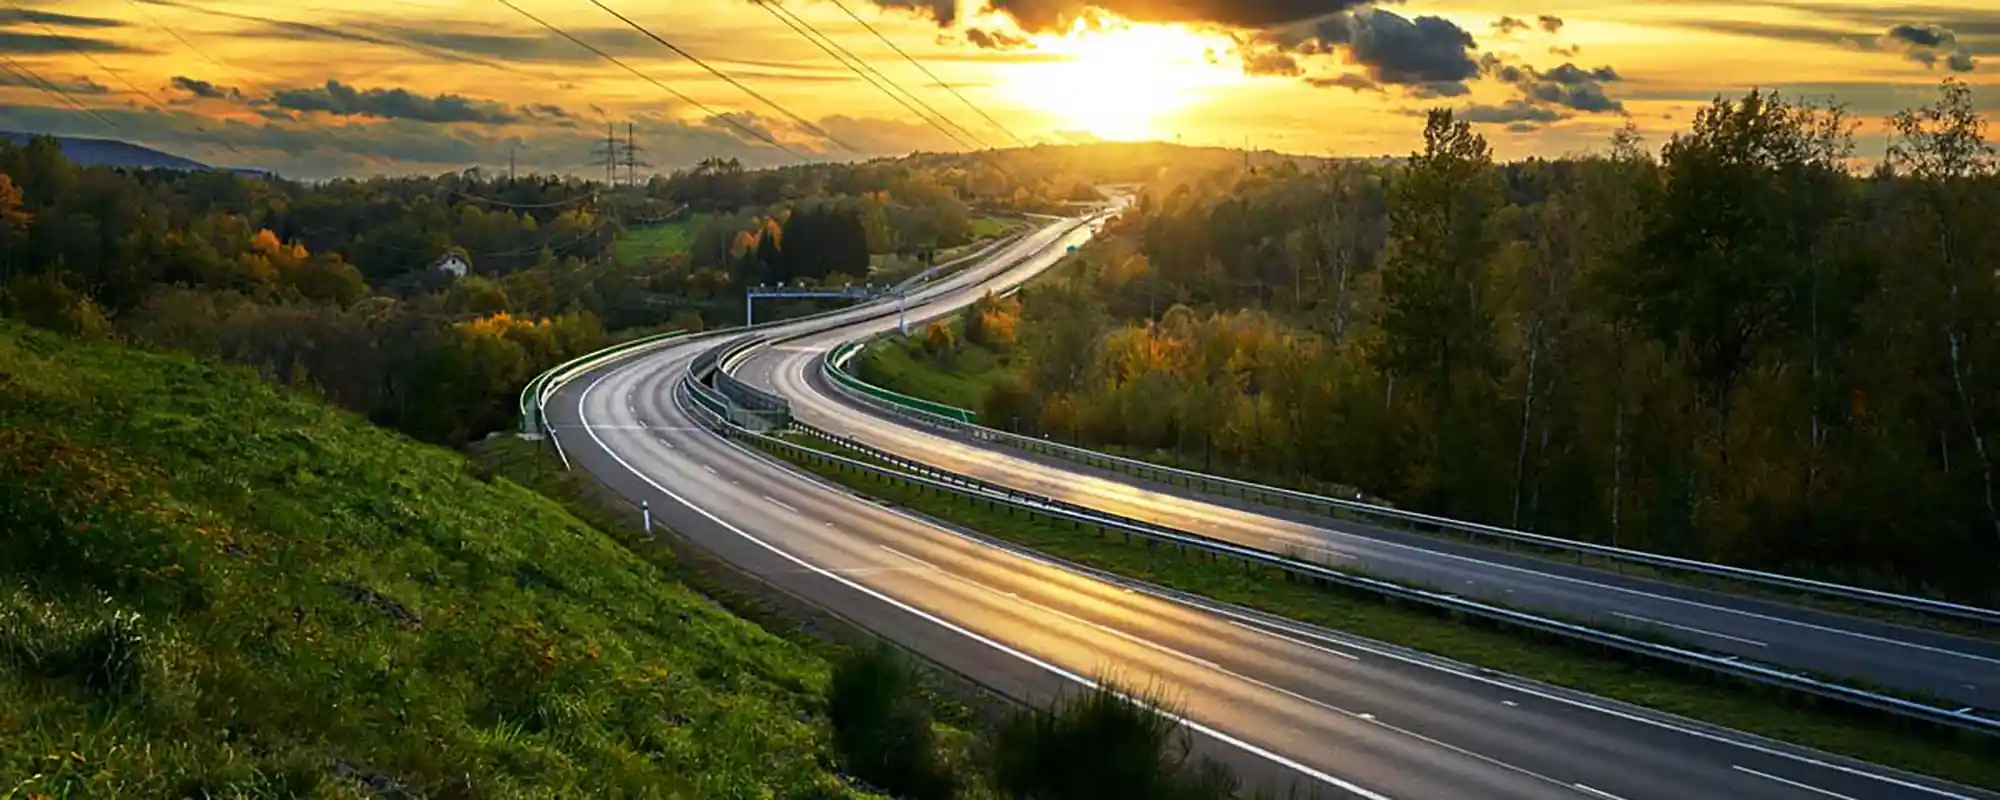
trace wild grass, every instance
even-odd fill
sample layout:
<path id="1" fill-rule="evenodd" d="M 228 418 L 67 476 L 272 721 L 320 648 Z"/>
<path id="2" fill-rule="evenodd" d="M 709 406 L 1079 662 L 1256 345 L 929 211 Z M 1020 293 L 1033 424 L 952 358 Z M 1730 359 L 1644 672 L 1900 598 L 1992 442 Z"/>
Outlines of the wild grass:
<path id="1" fill-rule="evenodd" d="M 0 792 L 45 797 L 362 796 L 407 792 L 429 796 L 835 797 L 855 794 L 837 774 L 824 711 L 827 663 L 719 609 L 555 503 L 442 449 L 421 445 L 260 381 L 247 370 L 98 346 L 0 323 L 0 694 Z"/>

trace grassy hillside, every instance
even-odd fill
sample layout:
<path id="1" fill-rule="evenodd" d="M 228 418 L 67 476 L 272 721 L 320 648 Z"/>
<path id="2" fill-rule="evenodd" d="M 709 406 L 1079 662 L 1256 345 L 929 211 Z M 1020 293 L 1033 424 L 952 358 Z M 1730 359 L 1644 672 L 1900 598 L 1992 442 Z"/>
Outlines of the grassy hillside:
<path id="1" fill-rule="evenodd" d="M 590 796 L 770 797 L 841 796 L 848 792 L 830 771 L 822 709 L 826 663 L 717 609 L 545 498 L 477 469 L 456 453 L 412 443 L 352 416 L 283 392 L 238 369 L 93 345 L 0 323 L 0 702 L 0 784 L 13 796 L 384 796 L 395 787 L 435 797 Z"/>
<path id="2" fill-rule="evenodd" d="M 694 214 L 684 219 L 660 224 L 635 227 L 626 231 L 613 245 L 613 258 L 619 265 L 632 265 L 648 258 L 661 258 L 688 250 L 692 244 L 695 232 L 708 218 L 708 214 Z"/>
<path id="3" fill-rule="evenodd" d="M 856 366 L 859 376 L 870 383 L 904 394 L 979 412 L 992 385 L 1011 374 L 1012 366 L 988 348 L 962 341 L 949 357 L 949 364 L 940 363 L 939 358 L 924 352 L 921 330 L 911 337 L 888 336 L 873 341 L 863 352 Z M 999 421 L 1001 427 L 1007 427 L 1007 421 Z"/>

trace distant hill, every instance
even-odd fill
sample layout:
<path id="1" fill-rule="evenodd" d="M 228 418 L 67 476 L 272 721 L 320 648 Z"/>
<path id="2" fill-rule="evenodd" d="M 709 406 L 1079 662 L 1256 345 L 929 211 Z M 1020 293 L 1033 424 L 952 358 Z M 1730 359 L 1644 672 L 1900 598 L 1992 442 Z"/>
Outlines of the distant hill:
<path id="1" fill-rule="evenodd" d="M 269 176 L 268 172 L 257 169 L 217 167 L 140 145 L 120 140 L 65 136 L 55 136 L 63 155 L 79 165 L 137 169 L 154 168 L 194 171 L 224 170 L 252 176 Z M 25 144 L 37 134 L 0 131 L 0 139 L 17 146 Z"/>

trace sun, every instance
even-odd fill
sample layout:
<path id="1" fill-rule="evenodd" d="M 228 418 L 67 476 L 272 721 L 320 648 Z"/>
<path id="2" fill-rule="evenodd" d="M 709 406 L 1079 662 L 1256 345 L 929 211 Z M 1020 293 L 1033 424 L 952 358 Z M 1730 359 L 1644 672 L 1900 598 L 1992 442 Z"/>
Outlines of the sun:
<path id="1" fill-rule="evenodd" d="M 1044 62 L 1013 65 L 1003 91 L 1011 99 L 1052 116 L 1064 130 L 1081 131 L 1103 139 L 1127 141 L 1168 137 L 1161 124 L 1173 113 L 1186 109 L 1215 90 L 1243 82 L 1243 72 L 1228 60 L 1229 40 L 1171 25 L 1079 22 L 1063 35 L 1039 35 L 1033 38 L 1036 50 L 1053 58 Z"/>

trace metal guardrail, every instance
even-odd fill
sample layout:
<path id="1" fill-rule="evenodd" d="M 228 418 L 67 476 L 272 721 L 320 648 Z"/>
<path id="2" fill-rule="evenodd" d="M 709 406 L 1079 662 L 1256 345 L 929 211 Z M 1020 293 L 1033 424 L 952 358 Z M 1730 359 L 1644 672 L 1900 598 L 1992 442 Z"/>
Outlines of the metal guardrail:
<path id="1" fill-rule="evenodd" d="M 517 401 L 521 436 L 533 438 L 543 435 L 546 428 L 544 411 L 547 399 L 567 381 L 584 372 L 603 359 L 641 349 L 681 336 L 685 332 L 676 330 L 647 336 L 612 345 L 564 362 L 541 373 L 530 380 L 521 391 Z"/>
<path id="2" fill-rule="evenodd" d="M 833 380 L 844 385 L 848 389 L 873 396 L 877 399 L 893 404 L 921 409 L 929 413 L 966 423 L 974 423 L 977 415 L 972 411 L 899 393 L 862 381 L 845 370 L 844 365 L 865 347 L 865 342 L 851 342 L 838 346 L 827 354 L 827 364 L 834 365 L 826 374 Z"/>
<path id="3" fill-rule="evenodd" d="M 789 455 L 928 490 L 977 501 L 1004 505 L 1051 520 L 1096 528 L 1278 570 L 1310 580 L 1355 589 L 1452 613 L 1552 635 L 1662 662 L 1676 664 L 1771 687 L 1832 700 L 1856 707 L 1938 726 L 1988 735 L 2000 735 L 2000 721 L 1964 709 L 1952 710 L 1788 672 L 1741 659 L 1649 641 L 1637 637 L 1353 573 L 1127 517 L 1093 510 L 1051 497 L 1015 490 L 919 464 L 795 421 L 793 430 L 846 447 L 895 466 L 891 469 L 796 444 L 731 424 L 711 412 L 699 421 L 717 433 Z"/>
<path id="4" fill-rule="evenodd" d="M 1387 521 L 1513 544 L 1520 544 L 1667 570 L 1728 579 L 1763 586 L 1984 623 L 2000 624 L 1999 610 L 1654 553 L 1624 549 L 1266 485 L 1165 466 L 991 428 L 927 409 L 924 405 L 899 402 L 899 394 L 864 383 L 831 358 L 839 349 L 822 358 L 822 369 L 832 384 L 856 401 L 925 426 L 984 442 L 1004 445 L 1089 466 L 1260 503 L 1332 517 L 1351 516 L 1370 521 Z"/>

